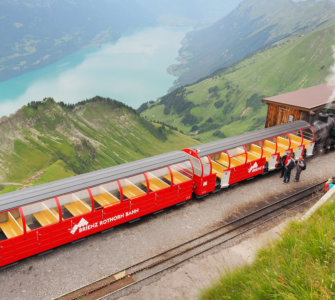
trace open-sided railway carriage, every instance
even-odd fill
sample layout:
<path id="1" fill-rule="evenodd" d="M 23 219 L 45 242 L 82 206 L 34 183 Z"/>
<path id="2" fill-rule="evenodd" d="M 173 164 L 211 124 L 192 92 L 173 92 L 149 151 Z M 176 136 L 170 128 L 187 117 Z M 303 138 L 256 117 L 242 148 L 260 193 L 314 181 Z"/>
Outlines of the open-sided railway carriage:
<path id="1" fill-rule="evenodd" d="M 310 156 L 313 154 L 315 134 L 313 129 L 306 121 L 298 121 L 293 123 L 289 123 L 248 133 L 193 147 L 184 151 L 192 156 L 191 160 L 194 166 L 199 161 L 203 166 L 204 173 L 195 168 L 195 173 L 199 176 L 194 179 L 196 185 L 195 192 L 196 195 L 206 194 L 209 191 L 200 189 L 204 182 L 206 186 L 208 181 L 198 182 L 203 179 L 201 174 L 211 173 L 216 174 L 216 184 L 223 188 L 238 182 L 255 176 L 267 171 L 272 171 L 278 167 L 280 157 L 294 152 L 296 157 L 303 155 Z M 212 170 L 209 172 L 204 170 Z"/>
<path id="2" fill-rule="evenodd" d="M 237 182 L 277 168 L 280 157 L 287 153 L 295 152 L 298 157 L 303 154 L 312 155 L 314 144 L 314 130 L 307 122 L 298 121 L 229 138 L 180 151 L 176 151 L 57 181 L 5 194 L 0 196 L 0 267 L 16 261 L 92 234 L 138 218 L 142 216 L 191 199 L 193 193 L 197 196 L 203 196 L 219 188 L 226 187 Z"/>

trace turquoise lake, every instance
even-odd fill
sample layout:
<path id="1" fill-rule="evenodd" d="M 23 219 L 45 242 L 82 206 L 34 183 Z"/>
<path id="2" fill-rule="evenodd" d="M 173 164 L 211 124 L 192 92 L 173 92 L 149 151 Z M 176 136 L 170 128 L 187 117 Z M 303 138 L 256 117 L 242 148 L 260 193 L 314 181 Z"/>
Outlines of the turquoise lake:
<path id="1" fill-rule="evenodd" d="M 189 28 L 161 27 L 155 28 L 147 28 L 120 38 L 117 42 L 104 44 L 99 47 L 92 47 L 84 49 L 66 57 L 61 60 L 46 67 L 26 73 L 23 75 L 0 83 L 0 116 L 7 115 L 14 112 L 22 106 L 31 101 L 40 101 L 47 97 L 51 97 L 58 101 L 62 101 L 66 103 L 73 103 L 93 97 L 97 95 L 118 100 L 137 109 L 143 102 L 154 100 L 164 95 L 171 86 L 176 78 L 166 72 L 170 65 L 175 63 L 182 40 Z"/>

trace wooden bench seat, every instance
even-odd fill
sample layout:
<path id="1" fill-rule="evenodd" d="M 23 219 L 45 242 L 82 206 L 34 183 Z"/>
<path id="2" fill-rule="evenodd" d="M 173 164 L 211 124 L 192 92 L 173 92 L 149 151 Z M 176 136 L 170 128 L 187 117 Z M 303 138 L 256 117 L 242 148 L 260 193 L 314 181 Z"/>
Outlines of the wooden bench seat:
<path id="1" fill-rule="evenodd" d="M 265 148 L 263 148 L 263 156 L 266 157 L 266 161 L 269 162 L 270 160 L 271 155 L 274 154 L 274 151 L 271 150 L 271 151 Z"/>
<path id="2" fill-rule="evenodd" d="M 289 136 L 291 140 L 291 142 L 293 141 L 300 144 L 301 146 L 302 138 L 293 134 L 289 134 Z"/>
<path id="3" fill-rule="evenodd" d="M 44 210 L 33 214 L 34 218 L 38 221 L 41 226 L 45 226 L 53 224 L 58 222 L 58 219 L 57 214 L 55 214 L 48 210 Z"/>
<path id="4" fill-rule="evenodd" d="M 85 205 L 82 201 L 78 200 L 64 205 L 67 210 L 74 216 L 76 216 L 87 213 L 91 211 L 91 209 L 87 204 Z"/>
<path id="5" fill-rule="evenodd" d="M 294 141 L 294 143 L 298 143 L 300 147 L 300 145 L 305 145 L 305 148 L 307 148 L 310 142 L 309 140 L 305 139 L 304 138 L 302 142 L 302 138 L 293 134 L 290 134 L 291 142 Z"/>
<path id="6" fill-rule="evenodd" d="M 261 148 L 260 146 L 255 144 L 251 144 L 250 147 L 249 151 L 252 152 L 260 153 L 258 154 L 261 155 Z"/>
<path id="7" fill-rule="evenodd" d="M 21 217 L 16 220 L 17 222 L 21 227 L 22 229 L 23 227 L 23 223 Z M 26 225 L 26 231 L 30 231 L 31 230 L 27 224 Z"/>
<path id="8" fill-rule="evenodd" d="M 260 155 L 258 155 L 252 152 L 248 151 L 247 154 L 247 161 L 250 162 L 256 160 L 260 158 Z"/>
<path id="9" fill-rule="evenodd" d="M 244 157 L 244 161 L 242 161 L 236 157 L 232 157 L 231 159 L 231 163 L 230 167 L 232 168 L 237 166 L 242 165 L 245 163 L 245 159 Z"/>
<path id="10" fill-rule="evenodd" d="M 110 206 L 115 205 L 121 202 L 113 195 L 109 193 L 105 192 L 102 193 L 97 195 L 93 197 L 95 201 L 101 205 L 102 206 Z"/>
<path id="11" fill-rule="evenodd" d="M 147 194 L 139 188 L 134 185 L 130 184 L 129 185 L 122 187 L 123 193 L 127 198 L 132 198 L 141 196 L 145 194 Z"/>
<path id="12" fill-rule="evenodd" d="M 249 157 L 249 155 L 251 154 L 253 157 L 253 158 L 257 159 L 261 158 L 262 152 L 261 147 L 255 144 L 251 144 L 250 147 L 249 151 L 247 151 Z M 248 162 L 249 160 L 249 159 L 248 157 Z"/>
<path id="13" fill-rule="evenodd" d="M 279 144 L 283 146 L 284 147 L 289 148 L 290 144 L 290 141 L 287 139 L 279 136 L 278 138 L 277 136 L 277 144 Z"/>
<path id="14" fill-rule="evenodd" d="M 269 151 L 273 154 L 276 152 L 276 145 L 275 143 L 268 140 L 265 140 L 263 143 L 263 149 L 265 149 Z"/>
<path id="15" fill-rule="evenodd" d="M 149 186 L 150 190 L 154 192 L 155 191 L 163 189 L 169 187 L 169 185 L 161 180 L 157 178 L 150 178 L 149 181 Z M 147 182 L 146 181 L 142 183 L 145 186 L 147 186 Z"/>
<path id="16" fill-rule="evenodd" d="M 0 223 L 0 227 L 3 232 L 7 238 L 11 238 L 20 235 L 24 234 L 23 233 L 22 225 L 19 225 L 19 223 L 12 217 L 10 213 L 9 212 L 8 221 L 6 222 L 2 222 Z M 21 224 L 22 224 L 22 220 L 21 219 Z M 22 218 L 18 218 L 20 219 Z"/>
<path id="17" fill-rule="evenodd" d="M 215 160 L 215 161 L 224 166 L 228 168 L 229 164 L 229 159 L 227 154 L 225 153 L 221 153 L 219 159 Z"/>
<path id="18" fill-rule="evenodd" d="M 284 152 L 288 150 L 288 147 L 286 145 L 278 144 L 277 145 L 277 149 L 281 156 L 285 153 Z"/>
<path id="19" fill-rule="evenodd" d="M 221 165 L 218 163 L 212 160 L 212 173 L 215 173 L 217 177 L 222 178 L 222 174 L 227 168 L 225 166 Z"/>
<path id="20" fill-rule="evenodd" d="M 173 176 L 173 183 L 175 184 L 179 184 L 183 182 L 188 181 L 191 179 L 178 172 L 172 172 Z M 171 182 L 171 178 L 170 174 L 168 174 L 163 176 L 164 178 Z"/>
<path id="21" fill-rule="evenodd" d="M 293 150 L 294 152 L 300 145 L 301 147 L 301 144 L 295 141 L 291 140 L 291 147 Z"/>

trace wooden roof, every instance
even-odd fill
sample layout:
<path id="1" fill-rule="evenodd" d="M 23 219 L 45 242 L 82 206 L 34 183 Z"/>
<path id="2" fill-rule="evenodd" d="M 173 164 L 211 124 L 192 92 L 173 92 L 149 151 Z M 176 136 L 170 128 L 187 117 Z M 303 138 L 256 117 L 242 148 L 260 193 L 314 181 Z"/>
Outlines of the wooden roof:
<path id="1" fill-rule="evenodd" d="M 286 106 L 290 106 L 298 108 L 301 110 L 305 110 L 310 111 L 317 108 L 321 107 L 327 104 L 335 88 L 326 84 L 321 84 L 316 86 L 315 86 L 283 94 L 263 99 L 262 101 L 269 104 L 281 104 Z"/>

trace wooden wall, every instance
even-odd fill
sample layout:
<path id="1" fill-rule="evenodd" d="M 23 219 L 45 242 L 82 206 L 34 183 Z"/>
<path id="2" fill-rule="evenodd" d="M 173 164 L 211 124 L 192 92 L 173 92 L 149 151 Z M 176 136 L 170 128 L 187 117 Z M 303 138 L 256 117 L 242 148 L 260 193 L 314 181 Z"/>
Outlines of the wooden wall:
<path id="1" fill-rule="evenodd" d="M 286 123 L 289 121 L 289 117 L 290 115 L 294 116 L 292 121 L 301 120 L 309 121 L 309 112 L 303 111 L 290 107 L 272 104 L 268 104 L 268 110 L 265 127 L 270 127 L 281 124 Z"/>

